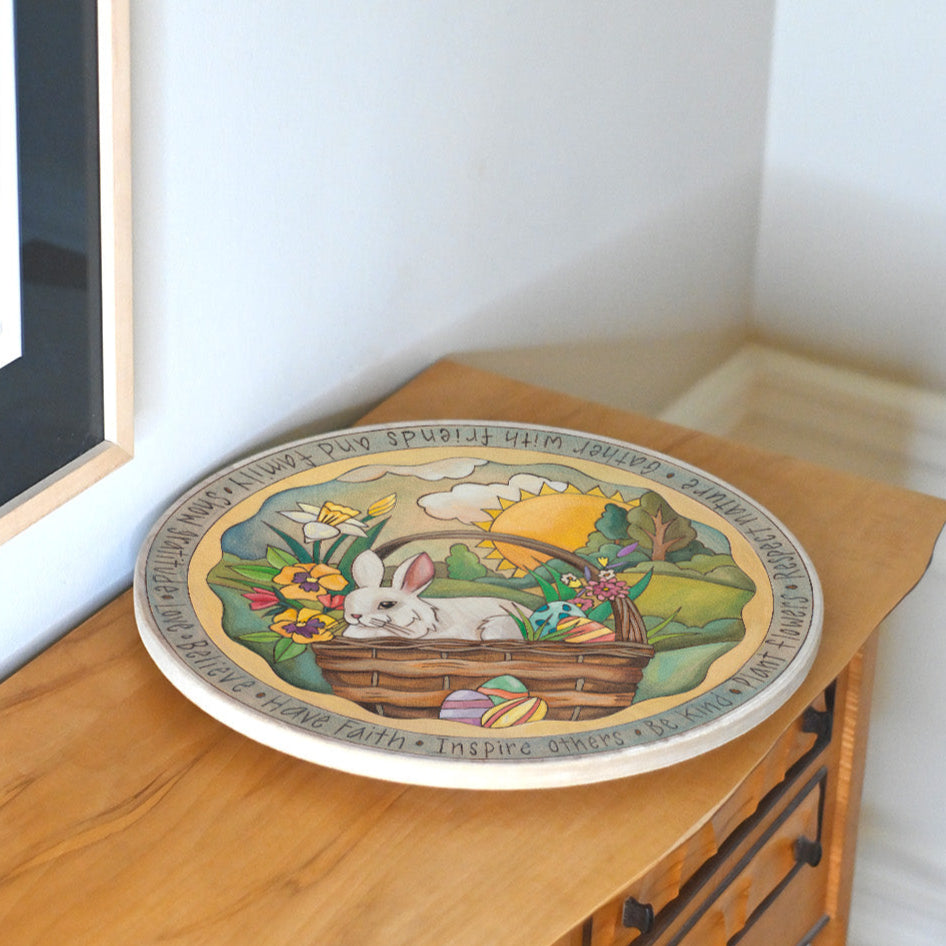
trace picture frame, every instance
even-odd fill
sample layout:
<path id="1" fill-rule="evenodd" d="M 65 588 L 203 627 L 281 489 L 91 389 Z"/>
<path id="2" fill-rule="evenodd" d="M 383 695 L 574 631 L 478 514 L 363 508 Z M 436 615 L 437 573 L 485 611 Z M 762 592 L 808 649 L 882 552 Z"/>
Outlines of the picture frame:
<path id="1" fill-rule="evenodd" d="M 0 246 L 2 252 L 20 254 L 22 355 L 0 369 L 0 544 L 6 541 L 131 459 L 133 449 L 132 275 L 129 6 L 127 0 L 82 0 L 65 4 L 39 4 L 12 0 L 15 57 L 19 246 Z"/>

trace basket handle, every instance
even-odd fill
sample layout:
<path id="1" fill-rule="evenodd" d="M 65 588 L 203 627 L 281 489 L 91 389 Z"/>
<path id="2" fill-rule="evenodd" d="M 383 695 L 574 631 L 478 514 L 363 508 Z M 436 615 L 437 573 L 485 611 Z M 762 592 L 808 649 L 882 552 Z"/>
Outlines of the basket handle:
<path id="1" fill-rule="evenodd" d="M 568 562 L 583 571 L 587 568 L 592 576 L 597 578 L 600 570 L 577 554 L 540 540 L 518 535 L 494 532 L 475 532 L 468 530 L 443 530 L 400 536 L 377 546 L 374 551 L 382 559 L 407 544 L 417 541 L 428 541 L 449 538 L 472 538 L 516 545 Z M 647 634 L 642 615 L 632 600 L 620 597 L 611 602 L 615 617 L 616 628 L 622 640 L 647 644 Z"/>

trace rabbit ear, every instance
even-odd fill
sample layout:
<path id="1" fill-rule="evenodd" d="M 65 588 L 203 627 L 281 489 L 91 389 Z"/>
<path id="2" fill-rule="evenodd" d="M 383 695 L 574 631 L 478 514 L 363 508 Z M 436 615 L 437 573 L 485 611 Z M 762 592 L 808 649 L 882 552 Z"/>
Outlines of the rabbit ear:
<path id="1" fill-rule="evenodd" d="M 351 569 L 352 577 L 358 587 L 380 587 L 383 578 L 384 568 L 381 558 L 372 550 L 368 549 L 361 553 L 354 559 Z"/>
<path id="2" fill-rule="evenodd" d="M 434 578 L 435 572 L 433 563 L 429 556 L 426 552 L 422 552 L 399 565 L 393 576 L 392 583 L 393 588 L 412 594 L 422 592 Z"/>

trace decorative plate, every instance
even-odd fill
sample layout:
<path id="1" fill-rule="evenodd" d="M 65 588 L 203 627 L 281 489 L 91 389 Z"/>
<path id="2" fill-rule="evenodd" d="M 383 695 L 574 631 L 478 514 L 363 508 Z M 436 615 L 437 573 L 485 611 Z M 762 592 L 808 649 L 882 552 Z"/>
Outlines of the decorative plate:
<path id="1" fill-rule="evenodd" d="M 300 441 L 241 462 L 204 481 L 175 503 L 152 530 L 140 554 L 135 579 L 135 610 L 144 645 L 171 683 L 206 712 L 255 740 L 310 761 L 363 775 L 436 786 L 503 789 L 547 787 L 601 781 L 665 766 L 719 746 L 765 719 L 795 691 L 815 657 L 822 621 L 821 591 L 811 562 L 784 526 L 752 499 L 699 469 L 641 447 L 574 431 L 512 423 L 435 421 L 357 428 Z"/>

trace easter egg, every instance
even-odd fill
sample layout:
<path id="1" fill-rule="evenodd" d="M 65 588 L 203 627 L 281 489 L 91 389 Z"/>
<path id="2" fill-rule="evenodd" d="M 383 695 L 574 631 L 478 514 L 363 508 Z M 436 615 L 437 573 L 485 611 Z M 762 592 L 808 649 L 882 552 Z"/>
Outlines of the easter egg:
<path id="1" fill-rule="evenodd" d="M 536 639 L 541 639 L 553 633 L 561 620 L 571 618 L 579 618 L 584 617 L 584 612 L 576 605 L 567 601 L 553 601 L 537 609 L 530 615 L 529 620 L 535 633 Z"/>
<path id="2" fill-rule="evenodd" d="M 538 697 L 523 696 L 504 701 L 494 706 L 483 715 L 480 725 L 490 728 L 505 728 L 543 719 L 548 711 L 548 704 Z"/>
<path id="3" fill-rule="evenodd" d="M 571 643 L 585 643 L 615 641 L 615 632 L 605 625 L 590 620 L 586 618 L 578 618 L 576 619 L 567 619 L 558 624 L 557 631 L 564 632 L 562 639 Z"/>
<path id="4" fill-rule="evenodd" d="M 442 703 L 439 715 L 441 719 L 459 722 L 479 726 L 484 713 L 494 707 L 491 699 L 485 694 L 471 690 L 458 690 L 449 694 Z"/>
<path id="5" fill-rule="evenodd" d="M 527 687 L 517 678 L 508 674 L 492 678 L 477 688 L 479 693 L 487 695 L 494 705 L 521 696 L 528 695 Z"/>

